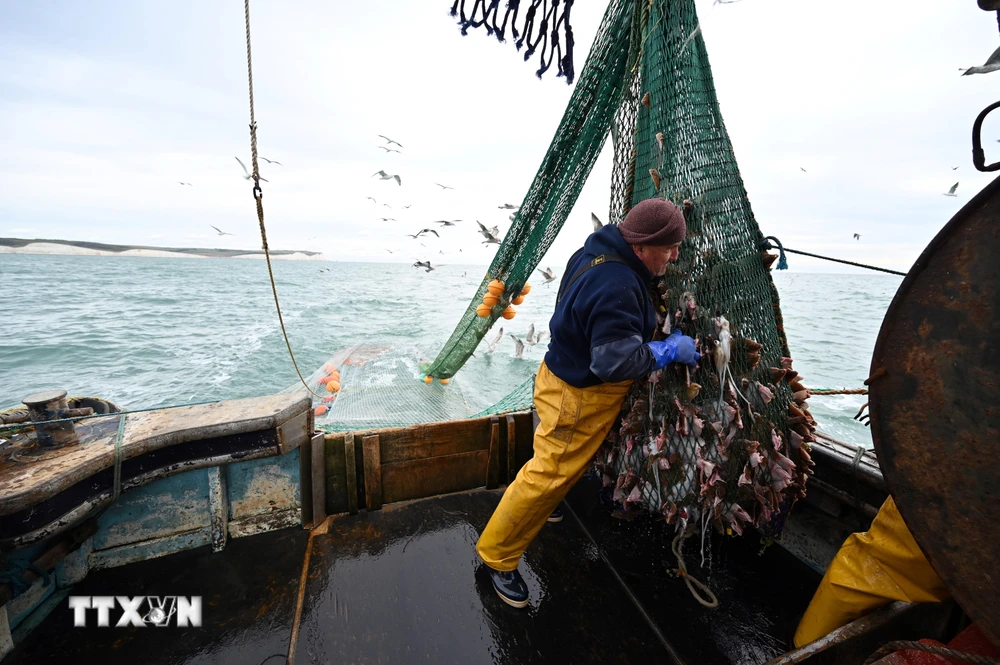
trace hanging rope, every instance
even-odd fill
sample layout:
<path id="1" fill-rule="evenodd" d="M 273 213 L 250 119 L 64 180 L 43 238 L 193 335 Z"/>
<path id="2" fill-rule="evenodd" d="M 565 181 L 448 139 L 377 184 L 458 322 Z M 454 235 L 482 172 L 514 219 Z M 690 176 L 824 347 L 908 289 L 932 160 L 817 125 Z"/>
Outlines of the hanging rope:
<path id="1" fill-rule="evenodd" d="M 680 528 L 672 543 L 671 549 L 677 560 L 678 566 L 677 571 L 684 581 L 694 599 L 705 608 L 713 609 L 719 606 L 718 598 L 707 585 L 688 573 L 686 563 L 683 557 L 683 541 L 686 537 L 684 528 Z"/>
<path id="2" fill-rule="evenodd" d="M 868 394 L 868 389 L 848 389 L 808 389 L 809 395 L 864 395 Z"/>
<path id="3" fill-rule="evenodd" d="M 280 326 L 293 365 L 300 380 L 307 391 L 315 397 L 322 397 L 311 389 L 304 378 L 296 362 L 283 320 L 272 267 L 266 233 L 259 172 L 254 99 L 251 48 L 250 15 L 249 0 L 244 0 L 245 14 L 250 121 L 250 130 L 252 165 L 253 190 L 262 241 L 271 286 Z"/>
<path id="4" fill-rule="evenodd" d="M 893 270 L 825 256 L 798 250 L 791 249 L 783 247 L 780 241 L 775 236 L 766 236 L 760 244 L 761 250 L 778 249 L 779 253 L 779 259 L 776 270 L 786 270 L 788 266 L 785 254 L 787 252 L 834 262 L 891 274 L 906 276 L 906 273 Z"/>

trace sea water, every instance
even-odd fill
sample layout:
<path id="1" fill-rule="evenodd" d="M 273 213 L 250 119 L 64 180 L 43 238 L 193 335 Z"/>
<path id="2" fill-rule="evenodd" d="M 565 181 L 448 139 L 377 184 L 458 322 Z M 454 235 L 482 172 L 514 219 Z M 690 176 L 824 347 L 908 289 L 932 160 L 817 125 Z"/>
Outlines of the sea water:
<path id="1" fill-rule="evenodd" d="M 65 389 L 72 395 L 98 395 L 126 409 L 271 394 L 298 381 L 278 324 L 265 263 L 259 260 L 68 256 L 0 255 L 0 292 L 5 312 L 0 328 L 0 409 L 18 405 L 24 396 L 43 389 Z M 432 359 L 452 332 L 484 275 L 485 266 L 443 265 L 430 272 L 406 264 L 278 261 L 273 264 L 285 325 L 302 374 L 309 375 L 339 349 L 361 342 L 391 346 L 421 359 Z M 775 272 L 790 350 L 806 386 L 820 388 L 860 388 L 869 371 L 871 354 L 884 313 L 902 278 L 880 274 L 840 275 Z M 513 358 L 515 343 L 509 333 L 524 339 L 530 324 L 547 331 L 558 282 L 547 285 L 536 272 L 532 290 L 513 320 L 500 320 L 486 337 L 491 340 L 503 326 L 504 337 L 494 353 L 485 353 L 485 342 L 455 379 L 473 410 L 488 407 L 533 375 L 544 354 L 544 344 L 528 349 L 522 358 Z M 822 430 L 840 440 L 870 447 L 870 431 L 852 418 L 867 398 L 860 396 L 813 396 L 809 405 Z"/>

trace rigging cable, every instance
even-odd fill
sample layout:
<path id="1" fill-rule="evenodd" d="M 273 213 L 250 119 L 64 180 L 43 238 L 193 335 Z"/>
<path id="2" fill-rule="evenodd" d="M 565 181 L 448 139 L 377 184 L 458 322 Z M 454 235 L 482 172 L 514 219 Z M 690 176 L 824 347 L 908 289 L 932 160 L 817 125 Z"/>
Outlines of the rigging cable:
<path id="1" fill-rule="evenodd" d="M 255 119 L 253 82 L 251 48 L 250 15 L 249 0 L 244 0 L 245 10 L 246 39 L 249 99 L 250 121 L 250 134 L 252 165 L 253 190 L 262 241 L 262 246 L 265 256 L 271 286 L 280 326 L 292 363 L 300 380 L 307 391 L 317 398 L 322 397 L 311 389 L 304 378 L 297 364 L 283 320 L 270 257 L 264 218 L 258 161 L 258 153 L 256 131 L 257 127 Z"/>

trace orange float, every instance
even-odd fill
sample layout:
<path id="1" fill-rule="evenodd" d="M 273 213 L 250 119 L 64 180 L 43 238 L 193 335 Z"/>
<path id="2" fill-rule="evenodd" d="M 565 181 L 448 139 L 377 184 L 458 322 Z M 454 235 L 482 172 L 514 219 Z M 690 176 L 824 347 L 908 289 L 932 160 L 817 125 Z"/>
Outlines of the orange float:
<path id="1" fill-rule="evenodd" d="M 513 306 L 508 306 L 502 314 L 502 318 L 509 320 L 514 318 L 516 314 L 516 311 Z"/>
<path id="2" fill-rule="evenodd" d="M 520 293 L 521 296 L 526 296 L 531 290 L 531 284 L 526 282 Z"/>
<path id="3" fill-rule="evenodd" d="M 314 414 L 316 417 L 320 417 L 324 415 L 328 412 L 329 408 L 323 405 L 319 405 L 314 410 Z"/>
<path id="4" fill-rule="evenodd" d="M 438 381 L 443 385 L 447 385 L 450 381 L 450 379 L 448 378 L 443 378 Z"/>
<path id="5" fill-rule="evenodd" d="M 429 375 L 428 375 L 423 378 L 424 383 L 429 385 L 433 382 L 433 378 Z"/>
<path id="6" fill-rule="evenodd" d="M 329 404 L 335 401 L 336 397 L 337 396 L 330 395 L 332 396 L 327 396 L 322 398 L 322 402 L 326 404 Z"/>
<path id="7" fill-rule="evenodd" d="M 495 295 L 489 293 L 483 297 L 483 303 L 491 307 L 496 306 L 499 302 L 499 297 Z"/>
<path id="8" fill-rule="evenodd" d="M 491 315 L 492 307 L 486 304 L 482 304 L 477 307 L 476 312 L 479 317 L 486 318 Z"/>
<path id="9" fill-rule="evenodd" d="M 325 376 L 318 379 L 318 383 L 325 386 L 332 378 L 331 376 Z"/>
<path id="10" fill-rule="evenodd" d="M 335 366 L 331 363 L 326 363 L 323 367 L 324 371 L 325 371 L 329 374 L 331 374 L 336 371 L 337 371 Z"/>
<path id="11" fill-rule="evenodd" d="M 503 282 L 499 280 L 493 279 L 489 284 L 487 288 L 490 294 L 497 296 L 503 295 L 505 288 Z"/>
<path id="12" fill-rule="evenodd" d="M 524 299 L 525 299 L 523 295 L 520 295 L 516 297 L 511 301 L 511 304 L 515 305 L 519 305 L 523 303 Z"/>
<path id="13" fill-rule="evenodd" d="M 335 380 L 331 379 L 331 380 L 327 382 L 326 387 L 328 392 L 333 393 L 338 392 L 341 386 L 339 382 Z"/>

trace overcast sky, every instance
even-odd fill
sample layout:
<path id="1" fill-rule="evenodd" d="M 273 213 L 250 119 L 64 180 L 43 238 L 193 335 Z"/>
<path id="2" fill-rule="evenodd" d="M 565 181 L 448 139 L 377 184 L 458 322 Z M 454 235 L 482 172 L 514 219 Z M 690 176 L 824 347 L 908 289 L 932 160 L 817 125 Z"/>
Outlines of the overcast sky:
<path id="1" fill-rule="evenodd" d="M 256 104 L 261 154 L 284 164 L 262 167 L 269 238 L 272 248 L 318 250 L 337 260 L 437 259 L 444 263 L 488 263 L 495 248 L 481 245 L 473 220 L 508 228 L 503 202 L 519 204 L 543 156 L 572 91 L 552 70 L 540 82 L 510 43 L 501 45 L 478 30 L 463 38 L 447 12 L 451 0 L 344 2 L 253 0 L 252 9 Z M 698 0 L 701 23 L 727 127 L 760 229 L 791 247 L 906 270 L 939 228 L 992 178 L 971 167 L 970 124 L 981 109 L 999 98 L 1000 73 L 962 77 L 958 68 L 981 64 L 999 43 L 996 17 L 978 9 L 974 0 L 915 0 L 904 7 L 888 1 L 747 0 L 724 5 Z M 147 245 L 260 248 L 251 190 L 233 156 L 249 164 L 247 88 L 242 3 L 235 1 L 0 3 L 0 236 L 57 238 Z M 545 264 L 561 267 L 590 231 L 589 212 L 607 218 L 610 160 L 607 148 Z M 577 0 L 573 13 L 579 72 L 606 5 L 602 0 Z M 437 219 L 467 220 L 420 245 L 406 237 Z M 984 127 L 988 161 L 1000 161 L 1000 111 Z M 791 256 L 792 270 L 837 271 L 834 265 Z M 379 133 L 403 143 L 401 154 L 383 153 Z M 369 178 L 378 169 L 402 175 L 402 186 Z M 941 196 L 957 180 L 957 198 Z M 219 238 L 209 224 L 236 234 Z"/>

